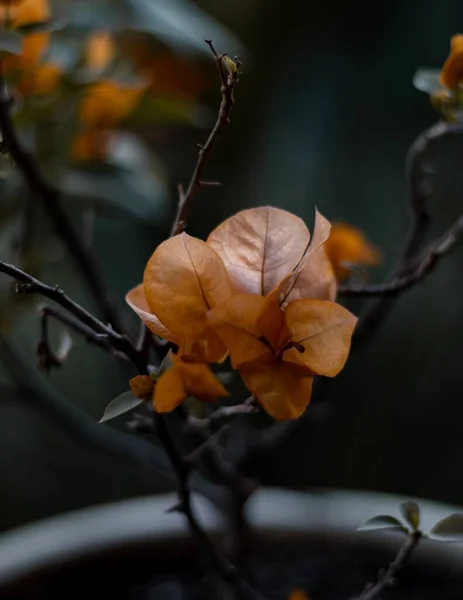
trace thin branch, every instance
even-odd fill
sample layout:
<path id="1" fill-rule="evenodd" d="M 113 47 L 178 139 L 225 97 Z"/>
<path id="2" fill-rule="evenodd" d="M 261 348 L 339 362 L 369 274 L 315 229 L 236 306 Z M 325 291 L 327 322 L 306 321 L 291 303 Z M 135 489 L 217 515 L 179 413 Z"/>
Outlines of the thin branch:
<path id="1" fill-rule="evenodd" d="M 104 324 L 85 309 L 74 301 L 68 296 L 57 286 L 53 287 L 46 284 L 28 274 L 16 267 L 0 261 L 0 272 L 4 273 L 19 282 L 16 288 L 18 293 L 39 294 L 55 302 L 68 311 L 82 323 L 95 332 L 104 336 L 114 349 L 124 354 L 136 365 L 138 369 L 144 372 L 146 365 L 137 349 L 129 338 L 116 332 L 109 326 Z"/>
<path id="2" fill-rule="evenodd" d="M 358 600 L 374 600 L 380 596 L 388 587 L 394 585 L 396 576 L 409 561 L 416 547 L 422 536 L 420 531 L 409 532 L 407 539 L 400 549 L 395 559 L 390 564 L 386 571 L 381 575 L 376 584 L 367 586 L 363 593 L 361 595 Z"/>
<path id="3" fill-rule="evenodd" d="M 191 503 L 191 496 L 188 482 L 190 471 L 190 465 L 178 454 L 166 423 L 162 415 L 154 412 L 155 423 L 158 434 L 177 474 L 179 504 L 175 508 L 186 516 L 190 528 L 206 553 L 214 569 L 227 584 L 237 597 L 242 600 L 263 600 L 262 596 L 249 585 L 241 576 L 239 571 L 218 549 L 212 540 L 203 529 L 198 520 Z"/>
<path id="4" fill-rule="evenodd" d="M 256 413 L 259 412 L 259 408 L 255 403 L 254 397 L 250 396 L 244 403 L 238 405 L 221 407 L 212 412 L 208 417 L 203 418 L 199 418 L 189 414 L 187 421 L 189 426 L 204 431 L 215 431 L 218 425 L 220 425 L 223 421 L 239 415 Z"/>
<path id="5" fill-rule="evenodd" d="M 391 281 L 376 285 L 354 286 L 340 286 L 338 291 L 339 295 L 347 297 L 358 296 L 386 296 L 392 297 L 420 282 L 432 271 L 440 259 L 453 249 L 463 235 L 463 215 L 461 215 L 442 237 L 435 242 L 431 243 L 427 249 L 425 250 L 421 259 L 417 260 L 416 265 L 404 276 L 395 278 Z"/>
<path id="6" fill-rule="evenodd" d="M 103 278 L 92 255 L 82 242 L 74 225 L 62 206 L 60 196 L 60 192 L 43 177 L 33 158 L 23 146 L 18 136 L 11 118 L 10 112 L 12 103 L 8 95 L 4 81 L 0 76 L 0 130 L 2 137 L 2 142 L 24 177 L 31 191 L 39 198 L 57 233 L 66 246 L 79 268 L 95 298 L 106 321 L 112 324 L 115 328 L 120 329 L 120 323 L 112 299 L 102 282 Z"/>
<path id="7" fill-rule="evenodd" d="M 67 314 L 54 306 L 45 306 L 41 308 L 42 315 L 52 317 L 63 324 L 67 327 L 83 337 L 87 343 L 101 347 L 107 350 L 112 348 L 110 343 L 106 334 L 102 334 L 96 333 L 93 329 L 89 327 L 80 320 Z"/>
<path id="8" fill-rule="evenodd" d="M 215 58 L 220 79 L 222 98 L 217 119 L 215 124 L 205 144 L 203 145 L 198 145 L 199 150 L 197 163 L 186 191 L 184 191 L 182 186 L 179 186 L 179 199 L 177 211 L 171 231 L 171 236 L 177 235 L 184 230 L 186 221 L 194 198 L 200 189 L 205 186 L 215 186 L 220 184 L 214 181 L 207 181 L 203 180 L 203 175 L 207 161 L 218 138 L 223 129 L 228 125 L 234 102 L 233 92 L 238 82 L 240 61 L 231 62 L 236 68 L 231 68 L 225 67 L 223 59 L 227 55 L 223 54 L 219 55 L 216 51 L 211 40 L 206 40 Z M 228 74 L 225 72 L 228 68 Z"/>

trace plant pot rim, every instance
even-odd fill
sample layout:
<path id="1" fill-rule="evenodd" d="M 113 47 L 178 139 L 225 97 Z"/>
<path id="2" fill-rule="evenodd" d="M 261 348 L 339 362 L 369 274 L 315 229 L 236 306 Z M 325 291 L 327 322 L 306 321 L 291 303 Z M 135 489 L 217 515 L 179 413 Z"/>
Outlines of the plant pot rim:
<path id="1" fill-rule="evenodd" d="M 154 545 L 191 539 L 184 518 L 179 512 L 165 512 L 176 503 L 175 493 L 134 498 L 77 510 L 18 527 L 0 535 L 0 588 L 50 568 L 57 569 L 92 554 L 139 544 Z M 356 532 L 357 528 L 368 518 L 378 514 L 392 514 L 398 516 L 399 504 L 411 498 L 400 496 L 367 492 L 340 490 L 294 491 L 281 489 L 262 488 L 253 495 L 247 506 L 248 519 L 256 533 L 276 535 L 280 534 L 319 535 L 347 538 L 357 536 L 369 543 L 397 547 L 403 539 L 403 535 L 390 532 Z M 425 533 L 440 519 L 460 509 L 455 506 L 414 498 L 421 507 L 421 528 Z M 223 520 L 217 509 L 201 496 L 193 495 L 193 503 L 202 524 L 209 533 L 217 533 L 223 529 Z M 421 555 L 438 555 L 439 559 L 451 560 L 461 571 L 463 544 L 437 544 L 427 540 L 420 549 Z"/>

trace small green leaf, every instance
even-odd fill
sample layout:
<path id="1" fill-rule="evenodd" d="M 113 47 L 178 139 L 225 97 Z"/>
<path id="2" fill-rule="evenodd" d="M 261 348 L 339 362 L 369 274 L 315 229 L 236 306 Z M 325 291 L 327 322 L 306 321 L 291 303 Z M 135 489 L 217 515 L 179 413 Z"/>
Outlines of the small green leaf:
<path id="1" fill-rule="evenodd" d="M 22 37 L 17 31 L 2 29 L 0 29 L 0 51 L 6 52 L 19 55 L 22 51 Z"/>
<path id="2" fill-rule="evenodd" d="M 390 515 L 378 515 L 369 519 L 362 525 L 356 531 L 363 531 L 385 529 L 399 530 L 407 533 L 406 529 L 400 521 L 396 518 Z"/>
<path id="3" fill-rule="evenodd" d="M 413 79 L 413 83 L 414 87 L 420 91 L 431 94 L 439 90 L 443 89 L 440 83 L 440 70 L 436 69 L 432 69 L 424 67 L 420 67 L 415 73 Z"/>
<path id="4" fill-rule="evenodd" d="M 439 538 L 450 541 L 463 541 L 463 514 L 455 513 L 444 518 L 436 523 L 430 531 L 429 536 L 435 538 Z"/>
<path id="5" fill-rule="evenodd" d="M 131 391 L 127 391 L 122 394 L 111 401 L 106 408 L 102 417 L 99 422 L 101 423 L 107 421 L 123 414 L 131 410 L 143 402 L 143 400 L 135 397 Z"/>
<path id="6" fill-rule="evenodd" d="M 415 532 L 418 528 L 420 523 L 420 512 L 419 507 L 414 501 L 408 501 L 401 504 L 399 508 L 402 515 L 407 522 Z"/>

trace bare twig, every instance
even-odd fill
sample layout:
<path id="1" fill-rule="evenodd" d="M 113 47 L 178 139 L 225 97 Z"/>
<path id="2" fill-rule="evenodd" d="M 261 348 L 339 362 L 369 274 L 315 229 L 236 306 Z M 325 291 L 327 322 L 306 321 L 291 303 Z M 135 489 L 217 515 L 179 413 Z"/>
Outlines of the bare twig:
<path id="1" fill-rule="evenodd" d="M 190 528 L 208 557 L 215 571 L 229 586 L 237 598 L 244 600 L 263 600 L 262 596 L 249 585 L 241 576 L 239 571 L 218 549 L 212 540 L 203 529 L 198 520 L 191 503 L 191 496 L 188 483 L 190 471 L 190 465 L 180 457 L 176 449 L 166 423 L 161 414 L 154 412 L 157 432 L 172 463 L 178 479 L 178 491 L 179 503 L 175 508 L 186 516 Z"/>
<path id="2" fill-rule="evenodd" d="M 146 363 L 144 363 L 137 349 L 129 338 L 116 332 L 109 326 L 103 323 L 70 298 L 58 286 L 52 287 L 42 282 L 14 266 L 0 261 L 0 271 L 18 281 L 17 290 L 20 293 L 39 294 L 55 302 L 68 311 L 82 323 L 92 330 L 97 334 L 102 334 L 114 349 L 126 355 L 137 367 L 143 373 L 146 368 Z"/>
<path id="3" fill-rule="evenodd" d="M 376 584 L 367 586 L 361 595 L 358 600 L 374 600 L 380 596 L 382 592 L 395 583 L 395 579 L 397 575 L 407 563 L 410 559 L 416 547 L 422 536 L 421 531 L 414 531 L 409 533 L 407 539 L 400 549 L 395 559 L 390 564 L 383 574 L 379 578 Z"/>
<path id="4" fill-rule="evenodd" d="M 357 296 L 377 296 L 392 297 L 420 282 L 431 272 L 440 259 L 452 249 L 463 235 L 463 214 L 457 220 L 440 239 L 430 244 L 423 254 L 421 258 L 417 260 L 415 265 L 410 267 L 410 271 L 401 277 L 397 277 L 388 282 L 375 285 L 364 285 L 354 286 L 352 285 L 340 286 L 338 291 L 340 296 L 348 297 Z"/>
<path id="5" fill-rule="evenodd" d="M 259 408 L 255 403 L 254 397 L 250 396 L 244 403 L 238 405 L 221 407 L 214 411 L 207 417 L 201 418 L 189 415 L 187 421 L 189 426 L 203 431 L 207 430 L 214 431 L 223 421 L 239 415 L 255 413 L 259 412 Z"/>
<path id="6" fill-rule="evenodd" d="M 232 68 L 225 67 L 223 59 L 226 55 L 217 53 L 213 45 L 211 40 L 206 40 L 215 58 L 220 78 L 222 98 L 218 115 L 216 122 L 205 144 L 203 145 L 198 145 L 199 150 L 197 163 L 186 191 L 184 191 L 182 186 L 179 186 L 179 198 L 177 211 L 171 231 L 171 236 L 179 234 L 184 230 L 186 221 L 190 210 L 192 201 L 201 187 L 220 185 L 219 182 L 203 180 L 203 175 L 208 158 L 220 134 L 224 128 L 229 122 L 230 116 L 234 103 L 234 99 L 233 95 L 235 87 L 238 82 L 240 62 L 236 59 L 232 64 L 236 66 Z M 228 74 L 225 72 L 228 68 Z"/>
<path id="7" fill-rule="evenodd" d="M 102 282 L 103 278 L 92 255 L 82 242 L 74 225 L 61 205 L 60 192 L 43 177 L 33 158 L 23 146 L 18 136 L 10 115 L 11 105 L 11 100 L 8 95 L 4 81 L 0 78 L 0 130 L 2 137 L 2 143 L 7 150 L 26 180 L 31 192 L 39 198 L 57 233 L 69 250 L 85 279 L 99 306 L 106 321 L 112 324 L 115 328 L 120 329 L 119 320 L 111 298 Z"/>

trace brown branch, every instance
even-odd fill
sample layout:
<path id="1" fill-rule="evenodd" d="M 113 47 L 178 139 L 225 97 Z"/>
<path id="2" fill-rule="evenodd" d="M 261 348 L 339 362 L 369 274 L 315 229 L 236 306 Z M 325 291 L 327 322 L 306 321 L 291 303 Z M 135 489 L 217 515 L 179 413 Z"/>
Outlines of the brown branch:
<path id="1" fill-rule="evenodd" d="M 11 118 L 10 110 L 12 102 L 8 95 L 4 81 L 0 78 L 0 130 L 2 137 L 2 143 L 24 177 L 32 193 L 39 198 L 57 233 L 68 249 L 80 270 L 96 300 L 105 320 L 113 325 L 116 329 L 120 329 L 120 323 L 112 299 L 102 282 L 103 278 L 92 255 L 82 242 L 74 225 L 62 206 L 59 190 L 49 183 L 42 175 L 33 158 L 23 146 L 18 136 Z"/>
<path id="2" fill-rule="evenodd" d="M 202 180 L 207 161 L 217 140 L 225 126 L 229 124 L 229 120 L 234 103 L 234 90 L 238 82 L 240 62 L 238 61 L 233 62 L 236 68 L 225 67 L 223 59 L 226 55 L 217 53 L 213 45 L 211 40 L 206 40 L 215 58 L 220 79 L 222 98 L 217 119 L 215 124 L 205 144 L 203 145 L 198 145 L 199 150 L 197 163 L 186 191 L 184 191 L 182 186 L 179 186 L 179 200 L 176 214 L 171 231 L 171 236 L 177 235 L 184 230 L 186 221 L 194 198 L 198 192 L 203 187 L 220 185 L 218 182 Z M 225 72 L 228 68 L 228 74 Z"/>
<path id="3" fill-rule="evenodd" d="M 208 557 L 215 571 L 230 588 L 237 598 L 244 600 L 263 600 L 262 596 L 243 579 L 239 571 L 218 549 L 212 540 L 203 529 L 198 520 L 191 503 L 191 495 L 188 482 L 191 469 L 189 464 L 181 458 L 176 449 L 166 423 L 161 414 L 154 413 L 157 432 L 171 461 L 177 476 L 179 504 L 174 509 L 184 514 L 187 519 L 190 529 L 193 533 Z"/>
<path id="4" fill-rule="evenodd" d="M 28 274 L 16 267 L 0 261 L 0 273 L 4 273 L 19 282 L 16 287 L 17 293 L 38 294 L 47 298 L 55 302 L 73 315 L 82 323 L 97 334 L 103 335 L 112 348 L 124 354 L 142 371 L 146 370 L 146 363 L 141 359 L 140 354 L 137 349 L 129 338 L 118 333 L 109 326 L 104 324 L 85 309 L 74 301 L 68 296 L 57 286 L 53 287 L 46 284 Z"/>
<path id="5" fill-rule="evenodd" d="M 205 431 L 209 430 L 214 431 L 223 421 L 239 415 L 255 413 L 259 412 L 259 408 L 255 403 L 254 397 L 252 396 L 241 404 L 232 406 L 224 406 L 219 408 L 214 411 L 207 417 L 201 418 L 189 415 L 187 419 L 188 426 L 198 430 Z"/>
<path id="6" fill-rule="evenodd" d="M 358 600 L 374 600 L 380 596 L 382 592 L 395 583 L 395 579 L 397 575 L 409 561 L 416 547 L 422 536 L 421 531 L 414 531 L 409 533 L 407 539 L 400 549 L 396 557 L 393 562 L 391 562 L 387 569 L 380 577 L 376 584 L 367 586 L 363 593 L 361 595 Z"/>
<path id="7" fill-rule="evenodd" d="M 431 145 L 449 136 L 463 134 L 463 128 L 460 124 L 438 123 L 419 135 L 411 146 L 407 155 L 406 168 L 406 175 L 410 190 L 409 195 L 410 225 L 396 265 L 387 283 L 376 286 L 341 286 L 340 293 L 345 296 L 381 296 L 361 316 L 355 332 L 355 342 L 365 341 L 371 337 L 386 319 L 393 305 L 393 299 L 402 289 L 406 289 L 421 279 L 408 279 L 407 275 L 416 268 L 416 256 L 426 234 L 430 219 L 426 206 L 427 196 L 422 180 L 423 164 L 426 153 Z M 360 292 L 363 287 L 364 293 Z"/>
<path id="8" fill-rule="evenodd" d="M 376 296 L 393 297 L 422 281 L 434 268 L 440 259 L 453 249 L 463 235 L 463 214 L 457 220 L 440 239 L 430 244 L 423 254 L 421 258 L 417 260 L 415 266 L 411 267 L 408 273 L 401 277 L 397 277 L 388 282 L 375 285 L 352 285 L 340 286 L 338 290 L 339 295 L 344 297 L 363 296 Z"/>

